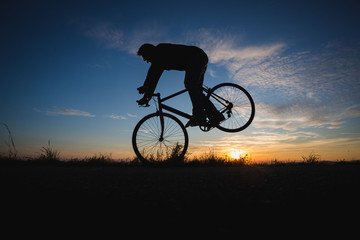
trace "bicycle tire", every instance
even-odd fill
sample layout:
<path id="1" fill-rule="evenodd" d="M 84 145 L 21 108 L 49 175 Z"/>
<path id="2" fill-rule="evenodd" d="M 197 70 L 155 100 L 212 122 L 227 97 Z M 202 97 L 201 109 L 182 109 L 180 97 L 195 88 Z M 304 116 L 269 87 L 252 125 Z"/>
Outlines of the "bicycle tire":
<path id="1" fill-rule="evenodd" d="M 189 142 L 187 130 L 179 119 L 172 115 L 167 113 L 162 113 L 164 118 L 164 129 L 163 140 L 160 141 L 161 130 L 160 119 L 160 113 L 153 113 L 146 116 L 140 120 L 134 129 L 132 137 L 132 143 L 135 154 L 141 162 L 147 164 L 161 162 L 171 162 L 169 161 L 177 162 L 183 160 L 188 147 L 188 142 Z"/>
<path id="2" fill-rule="evenodd" d="M 212 88 L 207 94 L 207 98 L 213 103 L 217 110 L 223 113 L 226 120 L 215 127 L 226 132 L 237 132 L 241 131 L 245 129 L 250 125 L 254 118 L 255 114 L 255 105 L 253 100 L 250 94 L 242 87 L 236 84 L 232 83 L 221 83 Z M 227 112 L 225 105 L 229 107 L 229 103 L 233 104 L 233 107 L 231 108 L 231 112 Z M 225 102 L 228 101 L 228 103 Z"/>

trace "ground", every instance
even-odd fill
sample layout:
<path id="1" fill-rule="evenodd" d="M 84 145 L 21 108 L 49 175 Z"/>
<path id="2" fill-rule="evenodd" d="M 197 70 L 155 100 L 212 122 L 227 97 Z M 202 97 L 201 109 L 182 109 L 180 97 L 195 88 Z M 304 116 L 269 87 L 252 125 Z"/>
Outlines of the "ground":
<path id="1" fill-rule="evenodd" d="M 13 219 L 17 222 L 31 222 L 38 215 L 43 222 L 65 219 L 64 223 L 89 222 L 89 226 L 97 226 L 105 222 L 115 224 L 123 231 L 131 229 L 170 229 L 205 230 L 209 233 L 229 232 L 240 228 L 244 221 L 256 225 L 262 223 L 288 223 L 296 220 L 308 225 L 326 221 L 335 224 L 357 218 L 359 209 L 360 164 L 300 164 L 226 167 L 158 167 L 124 166 L 80 166 L 37 164 L 33 165 L 6 165 L 0 167 L 2 204 L 6 219 Z"/>

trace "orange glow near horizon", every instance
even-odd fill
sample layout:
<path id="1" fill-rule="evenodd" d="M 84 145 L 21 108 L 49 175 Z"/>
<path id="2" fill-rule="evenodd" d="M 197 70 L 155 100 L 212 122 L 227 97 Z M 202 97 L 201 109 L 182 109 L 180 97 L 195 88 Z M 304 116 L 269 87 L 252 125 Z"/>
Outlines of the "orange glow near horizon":
<path id="1" fill-rule="evenodd" d="M 221 141 L 205 141 L 207 142 L 197 141 L 191 142 L 186 157 L 190 160 L 198 158 L 202 159 L 208 155 L 214 155 L 218 157 L 224 157 L 229 161 L 237 160 L 247 155 L 250 162 L 269 162 L 275 159 L 279 161 L 303 161 L 302 156 L 308 156 L 312 153 L 321 156 L 321 160 L 331 161 L 344 160 L 348 161 L 353 160 L 359 160 L 360 152 L 359 141 L 348 142 L 350 140 L 343 138 L 337 140 L 329 139 L 312 141 L 301 143 L 282 143 L 280 142 L 272 143 L 263 138 L 263 141 L 256 141 L 252 139 L 248 140 L 244 137 L 240 145 L 234 140 L 228 139 Z M 124 141 L 123 143 L 103 141 L 101 145 L 91 142 L 82 142 L 82 144 L 69 144 L 55 141 L 50 143 L 53 149 L 59 151 L 61 159 L 81 159 L 101 154 L 108 156 L 115 160 L 133 159 L 135 154 L 129 142 Z M 30 158 L 39 156 L 40 148 L 46 144 L 35 142 L 33 144 L 25 145 L 17 145 L 16 148 L 18 157 Z M 0 154 L 8 150 L 5 147 L 4 150 L 0 149 Z"/>
<path id="2" fill-rule="evenodd" d="M 246 151 L 239 149 L 230 149 L 229 154 L 230 157 L 235 160 L 238 159 L 239 159 L 244 156 L 246 155 Z"/>

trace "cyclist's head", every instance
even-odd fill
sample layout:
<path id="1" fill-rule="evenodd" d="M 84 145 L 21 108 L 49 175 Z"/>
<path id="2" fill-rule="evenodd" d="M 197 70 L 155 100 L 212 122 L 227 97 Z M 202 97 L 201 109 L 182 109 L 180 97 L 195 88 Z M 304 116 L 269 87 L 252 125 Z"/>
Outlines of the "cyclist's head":
<path id="1" fill-rule="evenodd" d="M 149 62 L 150 60 L 150 63 L 152 58 L 156 47 L 154 45 L 146 43 L 147 44 L 143 44 L 138 50 L 137 54 L 138 56 L 142 56 L 145 61 Z"/>

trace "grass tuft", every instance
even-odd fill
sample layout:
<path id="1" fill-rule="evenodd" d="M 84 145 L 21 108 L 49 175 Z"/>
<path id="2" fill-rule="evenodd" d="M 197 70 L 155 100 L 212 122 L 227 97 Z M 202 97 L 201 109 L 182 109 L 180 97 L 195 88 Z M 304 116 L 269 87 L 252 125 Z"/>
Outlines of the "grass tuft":
<path id="1" fill-rule="evenodd" d="M 60 160 L 60 153 L 59 151 L 52 148 L 51 145 L 50 140 L 48 140 L 48 145 L 45 147 L 41 147 L 40 154 L 38 158 L 38 160 L 45 162 L 53 163 L 61 161 Z"/>
<path id="2" fill-rule="evenodd" d="M 110 164 L 115 161 L 112 158 L 111 154 L 106 155 L 106 154 L 99 153 L 98 156 L 96 153 L 94 156 L 90 157 L 86 157 L 84 161 L 88 163 L 88 164 L 97 165 L 103 165 Z"/>
<path id="3" fill-rule="evenodd" d="M 309 155 L 310 156 L 304 156 L 303 154 L 302 158 L 304 163 L 311 164 L 315 164 L 319 162 L 321 158 L 322 157 L 318 154 L 315 154 L 311 152 Z"/>
<path id="4" fill-rule="evenodd" d="M 17 159 L 17 152 L 12 135 L 10 129 L 6 123 L 2 123 L 2 124 L 6 129 L 8 133 L 8 141 L 5 141 L 6 146 L 7 144 L 8 150 L 8 159 Z"/>

